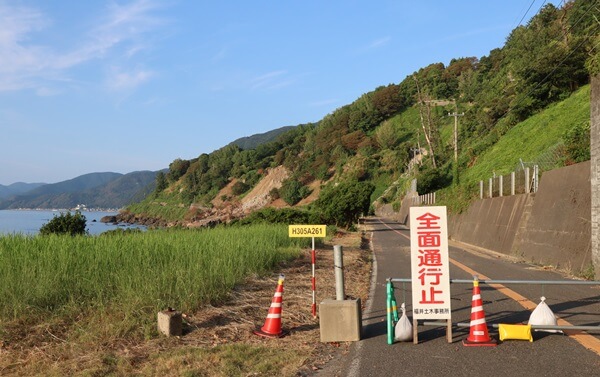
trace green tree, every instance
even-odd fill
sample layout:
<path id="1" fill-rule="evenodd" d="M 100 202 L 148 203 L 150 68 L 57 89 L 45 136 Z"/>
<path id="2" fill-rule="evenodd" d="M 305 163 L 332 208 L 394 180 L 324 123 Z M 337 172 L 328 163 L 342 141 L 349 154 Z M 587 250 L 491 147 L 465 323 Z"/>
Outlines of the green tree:
<path id="1" fill-rule="evenodd" d="M 310 194 L 310 190 L 305 186 L 302 185 L 296 178 L 291 178 L 284 181 L 281 188 L 279 190 L 280 197 L 289 205 L 294 205 L 304 198 Z"/>
<path id="2" fill-rule="evenodd" d="M 321 192 L 319 198 L 315 204 L 322 214 L 325 220 L 338 226 L 349 227 L 356 223 L 361 214 L 368 213 L 370 202 L 370 197 L 376 187 L 369 182 L 360 182 L 353 180 L 342 182 L 337 185 L 327 185 Z"/>
<path id="3" fill-rule="evenodd" d="M 169 170 L 168 177 L 171 182 L 175 182 L 186 173 L 190 165 L 190 160 L 183 160 L 177 157 L 169 166 Z"/>
<path id="4" fill-rule="evenodd" d="M 43 225 L 40 229 L 40 235 L 61 234 L 67 234 L 73 236 L 87 234 L 86 227 L 86 217 L 76 210 L 75 214 L 71 214 L 71 212 L 62 213 L 58 216 L 54 216 L 53 219 Z"/>
<path id="5" fill-rule="evenodd" d="M 375 137 L 380 147 L 384 149 L 391 149 L 395 147 L 399 139 L 399 135 L 394 126 L 389 120 L 386 120 L 376 129 L 375 133 Z"/>
<path id="6" fill-rule="evenodd" d="M 156 195 L 161 192 L 167 188 L 168 184 L 165 174 L 161 171 L 159 172 L 158 172 L 156 176 L 156 180 L 155 195 Z"/>
<path id="7" fill-rule="evenodd" d="M 373 95 L 372 100 L 375 110 L 384 118 L 389 118 L 405 107 L 404 98 L 401 96 L 399 88 L 397 85 L 392 84 L 385 87 L 381 87 L 377 88 Z"/>
<path id="8" fill-rule="evenodd" d="M 237 181 L 232 187 L 232 194 L 238 196 L 244 193 L 250 189 L 250 186 L 244 182 L 240 181 Z"/>

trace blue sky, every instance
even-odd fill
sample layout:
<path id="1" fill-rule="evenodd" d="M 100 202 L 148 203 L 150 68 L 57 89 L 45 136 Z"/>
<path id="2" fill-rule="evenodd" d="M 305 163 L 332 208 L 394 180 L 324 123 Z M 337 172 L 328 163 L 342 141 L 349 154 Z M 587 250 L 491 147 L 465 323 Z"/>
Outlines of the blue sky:
<path id="1" fill-rule="evenodd" d="M 500 46 L 526 13 L 525 24 L 541 7 L 543 0 L 455 1 L 261 1 L 121 0 L 117 1 L 77 0 L 50 1 L 42 0 L 0 1 L 0 184 L 19 182 L 60 182 L 89 172 L 126 172 L 163 169 L 176 158 L 190 159 L 219 148 L 236 139 L 285 126 L 318 121 L 327 114 L 379 86 L 399 82 L 418 69 L 436 61 L 448 64 L 452 58 L 489 55 L 489 51 Z"/>

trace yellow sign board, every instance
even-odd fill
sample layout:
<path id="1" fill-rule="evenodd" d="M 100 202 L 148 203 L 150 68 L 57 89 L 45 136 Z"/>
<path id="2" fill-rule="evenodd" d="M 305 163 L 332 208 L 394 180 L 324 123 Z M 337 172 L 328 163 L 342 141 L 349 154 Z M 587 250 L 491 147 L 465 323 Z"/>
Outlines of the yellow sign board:
<path id="1" fill-rule="evenodd" d="M 289 237 L 326 237 L 326 225 L 289 225 Z"/>

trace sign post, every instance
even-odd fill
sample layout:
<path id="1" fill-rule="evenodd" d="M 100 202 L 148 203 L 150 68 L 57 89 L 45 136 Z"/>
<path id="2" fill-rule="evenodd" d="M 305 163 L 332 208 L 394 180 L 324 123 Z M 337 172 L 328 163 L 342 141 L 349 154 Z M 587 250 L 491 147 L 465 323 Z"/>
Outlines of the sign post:
<path id="1" fill-rule="evenodd" d="M 326 225 L 289 225 L 289 237 L 311 237 L 312 239 L 311 261 L 312 271 L 311 283 L 312 289 L 312 312 L 313 318 L 317 318 L 316 309 L 316 287 L 315 270 L 316 260 L 315 241 L 315 237 L 326 237 Z"/>
<path id="2" fill-rule="evenodd" d="M 411 271 L 412 291 L 413 327 L 414 331 L 413 342 L 417 344 L 418 340 L 417 319 L 445 319 L 447 323 L 447 342 L 452 343 L 451 300 L 449 270 L 448 239 L 446 206 L 436 206 L 434 207 L 410 207 Z"/>

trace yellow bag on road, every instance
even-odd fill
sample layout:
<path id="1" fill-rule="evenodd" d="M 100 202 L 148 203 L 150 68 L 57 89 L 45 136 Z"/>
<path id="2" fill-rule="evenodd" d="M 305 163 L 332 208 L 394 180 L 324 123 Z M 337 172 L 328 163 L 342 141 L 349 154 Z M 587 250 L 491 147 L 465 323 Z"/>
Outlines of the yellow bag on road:
<path id="1" fill-rule="evenodd" d="M 533 341 L 531 330 L 531 325 L 523 325 L 503 324 L 499 324 L 499 335 L 500 341 L 509 340 L 528 340 L 533 343 Z"/>

